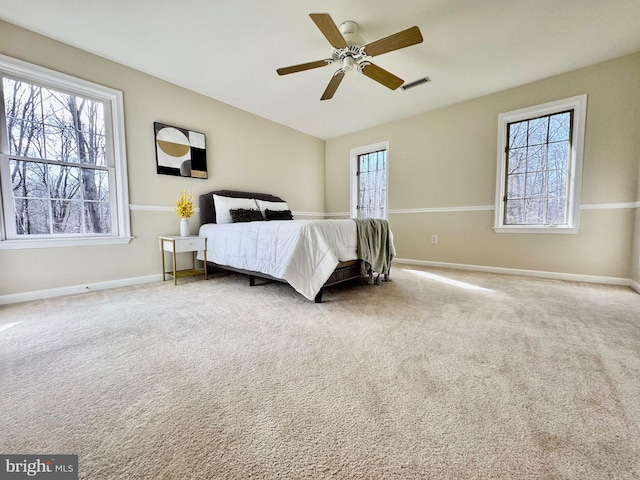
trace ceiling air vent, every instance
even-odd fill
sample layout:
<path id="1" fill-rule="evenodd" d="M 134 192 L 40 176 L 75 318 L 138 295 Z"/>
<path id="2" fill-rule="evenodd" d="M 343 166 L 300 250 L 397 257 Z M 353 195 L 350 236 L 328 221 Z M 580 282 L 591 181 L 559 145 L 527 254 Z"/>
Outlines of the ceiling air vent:
<path id="1" fill-rule="evenodd" d="M 424 77 L 419 79 L 412 82 L 406 84 L 401 87 L 404 91 L 422 84 L 427 83 L 431 81 L 428 77 Z"/>

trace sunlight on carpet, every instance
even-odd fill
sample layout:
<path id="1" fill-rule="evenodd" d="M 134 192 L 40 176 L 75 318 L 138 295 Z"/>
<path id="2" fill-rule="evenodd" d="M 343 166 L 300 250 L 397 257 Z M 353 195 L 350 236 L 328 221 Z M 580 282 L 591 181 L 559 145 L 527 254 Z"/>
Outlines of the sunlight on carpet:
<path id="1" fill-rule="evenodd" d="M 8 329 L 17 325 L 21 323 L 22 322 L 12 322 L 14 323 L 9 323 L 4 325 L 0 325 L 0 332 Z"/>
<path id="2" fill-rule="evenodd" d="M 494 292 L 494 290 L 489 289 L 468 283 L 448 278 L 444 276 L 431 273 L 420 270 L 405 268 L 404 267 L 403 271 L 409 272 L 415 275 L 432 280 L 465 289 L 471 290 L 475 290 L 489 292 Z"/>

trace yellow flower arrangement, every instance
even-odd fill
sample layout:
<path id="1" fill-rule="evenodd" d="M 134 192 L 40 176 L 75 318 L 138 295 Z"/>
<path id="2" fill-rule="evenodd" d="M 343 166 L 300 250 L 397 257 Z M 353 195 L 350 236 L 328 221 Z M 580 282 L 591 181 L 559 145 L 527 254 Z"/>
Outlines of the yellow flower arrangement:
<path id="1" fill-rule="evenodd" d="M 192 216 L 193 212 L 192 195 L 184 190 L 180 190 L 181 195 L 176 204 L 175 210 L 179 216 L 179 217 L 184 219 Z"/>

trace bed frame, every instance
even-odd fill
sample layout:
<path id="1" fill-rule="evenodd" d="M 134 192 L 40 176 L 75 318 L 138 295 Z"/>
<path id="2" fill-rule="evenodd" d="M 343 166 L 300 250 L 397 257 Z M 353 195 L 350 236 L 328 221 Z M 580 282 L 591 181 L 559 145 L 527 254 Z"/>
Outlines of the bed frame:
<path id="1" fill-rule="evenodd" d="M 218 190 L 199 195 L 199 207 L 201 224 L 212 223 L 216 223 L 216 219 L 215 206 L 213 198 L 213 194 L 227 197 L 240 198 L 249 198 L 275 202 L 285 201 L 277 196 L 262 193 L 248 192 L 229 190 Z M 321 303 L 324 289 L 353 279 L 363 277 L 362 270 L 362 260 L 358 259 L 339 263 L 334 271 L 329 278 L 324 284 L 314 299 L 315 303 Z M 260 278 L 272 281 L 287 283 L 285 280 L 276 278 L 269 275 L 258 272 L 217 264 L 207 261 L 205 268 L 211 267 L 219 269 L 231 271 L 248 275 L 250 286 L 256 286 L 256 278 Z"/>

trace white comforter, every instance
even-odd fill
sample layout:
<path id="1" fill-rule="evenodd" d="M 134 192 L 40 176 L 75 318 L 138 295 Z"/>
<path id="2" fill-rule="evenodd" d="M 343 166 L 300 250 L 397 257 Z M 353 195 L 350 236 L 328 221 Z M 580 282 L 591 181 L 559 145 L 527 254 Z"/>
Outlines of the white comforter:
<path id="1" fill-rule="evenodd" d="M 214 263 L 264 273 L 276 278 L 285 280 L 296 290 L 308 299 L 313 300 L 340 261 L 357 260 L 357 237 L 355 221 L 348 219 L 342 220 L 309 220 L 265 221 L 225 224 L 205 224 L 200 227 L 199 235 L 207 238 L 207 260 Z M 202 260 L 202 252 L 197 257 Z"/>

